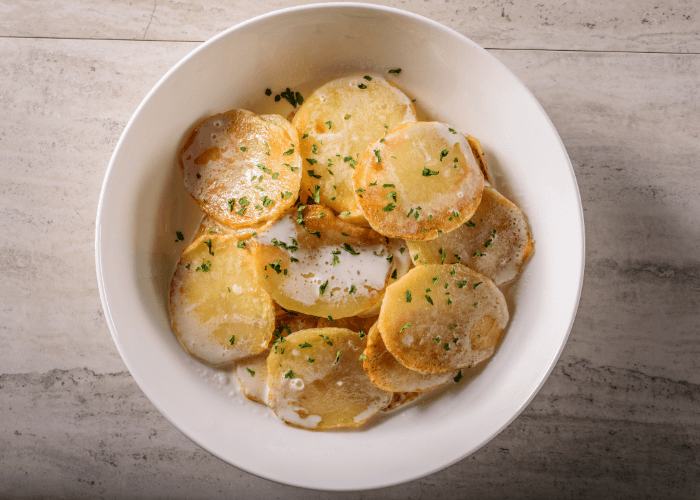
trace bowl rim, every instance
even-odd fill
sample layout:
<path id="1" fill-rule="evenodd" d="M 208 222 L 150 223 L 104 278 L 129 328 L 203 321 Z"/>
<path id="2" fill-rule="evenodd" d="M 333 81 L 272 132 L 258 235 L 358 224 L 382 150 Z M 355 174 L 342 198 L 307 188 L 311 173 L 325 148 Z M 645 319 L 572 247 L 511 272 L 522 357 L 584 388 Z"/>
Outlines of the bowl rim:
<path id="1" fill-rule="evenodd" d="M 295 6 L 269 12 L 234 25 L 202 43 L 182 58 L 159 79 L 142 100 L 131 116 L 120 136 L 109 162 L 101 188 L 96 215 L 95 240 L 96 277 L 105 319 L 120 356 L 140 389 L 160 413 L 184 435 L 200 447 L 230 465 L 253 475 L 278 483 L 303 488 L 330 491 L 357 491 L 394 486 L 425 477 L 446 468 L 478 451 L 513 422 L 531 402 L 550 376 L 566 345 L 576 317 L 581 296 L 585 269 L 585 224 L 580 191 L 572 164 L 562 140 L 547 113 L 532 93 L 516 75 L 499 60 L 478 44 L 455 30 L 422 15 L 393 7 L 357 2 L 330 2 Z M 476 50 L 482 52 L 513 77 L 515 84 L 530 97 L 547 119 L 546 123 L 553 133 L 568 164 L 568 172 L 575 191 L 578 207 L 581 244 L 576 260 L 578 267 L 578 287 L 574 304 L 566 331 L 556 352 L 539 381 L 513 413 L 502 425 L 481 439 L 481 444 L 454 459 L 426 469 L 419 474 L 394 480 L 353 488 L 344 487 L 330 488 L 315 487 L 303 481 L 284 481 L 271 475 L 249 469 L 239 463 L 235 465 L 205 444 L 195 435 L 191 435 L 177 423 L 177 419 L 166 410 L 139 374 L 134 373 L 132 365 L 117 332 L 106 294 L 102 262 L 102 240 L 100 228 L 104 213 L 105 195 L 114 176 L 118 154 L 132 127 L 155 93 L 183 66 L 223 38 L 250 25 L 292 13 L 327 9 L 360 9 L 369 12 L 389 13 L 426 24 L 450 36 L 456 37 Z"/>

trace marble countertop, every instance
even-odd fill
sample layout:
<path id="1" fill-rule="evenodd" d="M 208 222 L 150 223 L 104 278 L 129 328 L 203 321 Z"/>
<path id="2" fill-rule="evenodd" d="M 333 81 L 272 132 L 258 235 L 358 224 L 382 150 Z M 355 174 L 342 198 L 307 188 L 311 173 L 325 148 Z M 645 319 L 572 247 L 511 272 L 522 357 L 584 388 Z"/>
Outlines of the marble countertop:
<path id="1" fill-rule="evenodd" d="M 422 498 L 699 498 L 700 492 L 700 6 L 695 0 L 648 0 L 611 2 L 548 0 L 537 2 L 478 0 L 472 2 L 403 0 L 377 2 L 428 16 L 475 40 L 511 69 L 533 92 L 555 124 L 571 158 L 582 197 L 586 227 L 586 272 L 579 310 L 567 345 L 549 380 L 524 412 L 494 440 L 472 455 L 442 471 L 407 484 L 370 492 L 313 492 L 270 482 L 229 466 L 198 447 L 172 426 L 147 400 L 122 363 L 105 322 L 95 278 L 94 237 L 97 202 L 109 158 L 126 123 L 145 94 L 172 65 L 212 35 L 253 16 L 301 3 L 290 0 L 237 1 L 115 0 L 5 0 L 0 3 L 0 498 L 309 498 L 415 499 Z"/>

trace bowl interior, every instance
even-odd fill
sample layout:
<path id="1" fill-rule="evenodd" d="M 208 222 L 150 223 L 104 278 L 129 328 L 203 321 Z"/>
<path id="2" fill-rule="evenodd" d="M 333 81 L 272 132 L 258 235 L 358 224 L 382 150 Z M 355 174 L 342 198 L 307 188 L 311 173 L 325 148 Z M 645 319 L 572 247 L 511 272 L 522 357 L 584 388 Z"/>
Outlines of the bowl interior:
<path id="1" fill-rule="evenodd" d="M 545 112 L 518 79 L 488 53 L 464 37 L 428 19 L 393 9 L 361 4 L 326 4 L 290 9 L 259 17 L 230 29 L 195 50 L 168 73 L 143 101 L 121 137 L 105 179 L 98 212 L 96 250 L 98 279 L 106 316 L 119 351 L 137 383 L 165 416 L 199 445 L 239 468 L 276 481 L 304 487 L 331 489 L 364 489 L 400 483 L 439 470 L 473 452 L 499 432 L 525 407 L 549 374 L 566 341 L 578 304 L 583 268 L 583 220 L 577 186 L 566 151 Z M 316 433 L 287 427 L 265 408 L 242 398 L 225 375 L 189 359 L 171 331 L 168 307 L 169 279 L 185 243 L 175 243 L 176 230 L 192 236 L 202 214 L 184 190 L 175 155 L 194 123 L 212 114 L 234 108 L 288 115 L 291 105 L 264 95 L 266 87 L 276 93 L 289 87 L 307 96 L 318 83 L 356 72 L 375 72 L 386 76 L 412 98 L 428 118 L 445 122 L 480 139 L 497 180 L 497 188 L 521 207 L 528 218 L 536 244 L 536 251 L 511 295 L 511 324 L 494 358 L 473 377 L 358 430 Z M 401 74 L 387 74 L 398 67 Z"/>

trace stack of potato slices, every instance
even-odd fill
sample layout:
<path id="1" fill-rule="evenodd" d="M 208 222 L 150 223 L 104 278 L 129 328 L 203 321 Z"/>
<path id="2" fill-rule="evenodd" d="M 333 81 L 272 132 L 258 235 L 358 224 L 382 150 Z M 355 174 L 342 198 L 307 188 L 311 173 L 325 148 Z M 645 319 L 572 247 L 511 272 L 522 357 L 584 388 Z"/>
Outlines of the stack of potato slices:
<path id="1" fill-rule="evenodd" d="M 280 116 L 233 110 L 207 118 L 192 129 L 179 154 L 185 188 L 205 213 L 192 242 L 184 251 L 172 278 L 170 301 L 173 329 L 185 349 L 195 358 L 212 365 L 234 364 L 244 394 L 250 399 L 269 406 L 282 421 L 296 427 L 315 430 L 359 426 L 380 411 L 391 411 L 427 392 L 462 379 L 462 372 L 493 356 L 509 321 L 508 305 L 499 286 L 515 281 L 535 247 L 523 213 L 496 190 L 478 139 L 439 122 L 418 122 L 412 100 L 383 77 L 370 73 L 337 79 L 323 85 L 304 101 L 291 122 Z"/>

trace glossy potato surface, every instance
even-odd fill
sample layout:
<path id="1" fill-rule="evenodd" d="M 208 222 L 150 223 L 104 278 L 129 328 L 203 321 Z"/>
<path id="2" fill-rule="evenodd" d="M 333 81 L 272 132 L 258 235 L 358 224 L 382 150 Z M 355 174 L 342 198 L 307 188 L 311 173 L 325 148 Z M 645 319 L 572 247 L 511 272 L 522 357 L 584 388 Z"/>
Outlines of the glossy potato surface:
<path id="1" fill-rule="evenodd" d="M 399 126 L 384 138 L 375 140 L 362 155 L 353 176 L 353 185 L 359 206 L 373 229 L 389 237 L 424 241 L 433 239 L 444 233 L 455 229 L 472 215 L 478 206 L 484 185 L 484 177 L 466 138 L 446 125 L 438 122 L 414 122 Z"/>
<path id="2" fill-rule="evenodd" d="M 492 355 L 509 320 L 509 315 L 505 299 L 502 293 L 490 279 L 459 264 L 451 265 L 429 265 L 415 267 L 404 277 L 388 287 L 378 322 L 378 327 L 385 345 L 389 352 L 407 368 L 425 373 L 445 373 L 479 363 Z"/>
<path id="3" fill-rule="evenodd" d="M 377 139 L 400 124 L 417 120 L 414 106 L 405 94 L 377 74 L 350 76 L 331 81 L 316 90 L 303 104 L 292 120 L 299 133 L 303 165 L 302 188 L 302 200 L 306 200 L 306 196 L 313 196 L 318 188 L 321 202 L 340 214 L 351 212 L 345 215 L 347 221 L 355 223 L 366 223 L 356 204 L 352 183 L 352 175 L 357 162 L 369 143 Z"/>
<path id="4" fill-rule="evenodd" d="M 187 351 L 194 356 L 211 364 L 216 365 L 262 352 L 271 338 L 275 323 L 274 308 L 271 298 L 259 284 L 251 256 L 246 250 L 238 248 L 236 238 L 228 235 L 211 235 L 201 237 L 185 249 L 177 266 L 171 283 L 170 306 L 173 328 Z"/>
<path id="5" fill-rule="evenodd" d="M 233 228 L 219 222 L 215 219 L 205 214 L 193 239 L 213 234 L 218 234 L 233 235 L 237 240 L 242 241 L 249 239 L 256 233 L 269 225 L 271 222 L 267 222 L 255 225 L 251 227 Z"/>
<path id="6" fill-rule="evenodd" d="M 266 221 L 276 219 L 296 201 L 300 185 L 301 163 L 296 136 L 292 137 L 285 127 L 273 123 L 285 119 L 281 117 L 266 120 L 246 110 L 232 110 L 208 118 L 195 127 L 182 147 L 179 158 L 186 191 L 197 201 L 203 211 L 220 222 L 232 228 L 252 227 Z"/>
<path id="7" fill-rule="evenodd" d="M 387 261 L 389 246 L 386 239 L 372 230 L 344 222 L 334 215 L 331 209 L 318 205 L 311 205 L 279 220 L 265 232 L 256 237 L 253 253 L 257 270 L 262 276 L 262 284 L 278 304 L 286 309 L 315 316 L 337 319 L 356 315 L 370 308 L 378 300 L 390 276 L 391 264 Z"/>
<path id="8" fill-rule="evenodd" d="M 236 374 L 245 396 L 251 400 L 267 406 L 268 391 L 267 358 L 269 355 L 269 349 L 262 353 L 239 360 L 235 363 Z"/>
<path id="9" fill-rule="evenodd" d="M 360 425 L 389 403 L 392 394 L 374 386 L 362 368 L 362 362 L 359 358 L 366 346 L 366 340 L 359 337 L 358 333 L 342 328 L 321 328 L 300 331 L 288 336 L 274 348 L 267 360 L 269 383 L 268 404 L 281 420 L 291 425 L 308 429 L 319 430 L 341 427 L 354 427 Z"/>
<path id="10" fill-rule="evenodd" d="M 430 264 L 458 262 L 490 278 L 499 286 L 511 282 L 517 278 L 534 249 L 534 241 L 531 237 L 529 227 L 521 210 L 495 190 L 487 186 L 484 190 L 481 202 L 472 218 L 454 231 L 444 234 L 436 239 L 428 242 L 407 242 L 412 255 L 419 255 L 417 262 Z"/>

